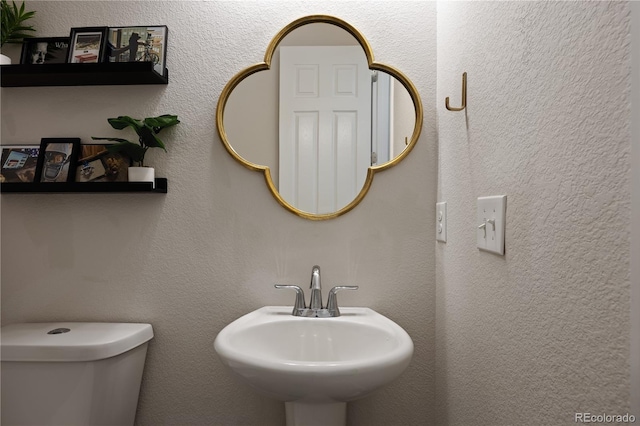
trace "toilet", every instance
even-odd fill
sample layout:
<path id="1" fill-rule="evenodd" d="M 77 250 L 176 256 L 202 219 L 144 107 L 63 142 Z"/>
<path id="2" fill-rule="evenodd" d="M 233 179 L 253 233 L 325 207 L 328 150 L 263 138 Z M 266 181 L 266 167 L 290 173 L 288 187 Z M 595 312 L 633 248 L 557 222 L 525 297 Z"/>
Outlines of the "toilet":
<path id="1" fill-rule="evenodd" d="M 84 426 L 97 425 L 129 426 L 134 424 L 139 392 L 149 339 L 154 338 L 151 324 L 125 323 L 60 322 L 56 323 L 27 323 L 7 325 L 0 329 L 1 354 L 1 422 L 2 426 L 25 425 L 80 425 Z"/>

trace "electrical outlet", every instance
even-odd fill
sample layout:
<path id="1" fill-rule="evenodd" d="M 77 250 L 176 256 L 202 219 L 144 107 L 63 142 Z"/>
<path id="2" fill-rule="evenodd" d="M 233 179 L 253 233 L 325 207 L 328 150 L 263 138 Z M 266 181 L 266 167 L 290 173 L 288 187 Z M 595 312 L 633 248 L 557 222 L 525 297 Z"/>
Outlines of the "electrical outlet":
<path id="1" fill-rule="evenodd" d="M 447 215 L 446 208 L 446 202 L 441 202 L 436 204 L 436 241 L 446 242 L 446 225 L 447 221 L 446 219 Z"/>

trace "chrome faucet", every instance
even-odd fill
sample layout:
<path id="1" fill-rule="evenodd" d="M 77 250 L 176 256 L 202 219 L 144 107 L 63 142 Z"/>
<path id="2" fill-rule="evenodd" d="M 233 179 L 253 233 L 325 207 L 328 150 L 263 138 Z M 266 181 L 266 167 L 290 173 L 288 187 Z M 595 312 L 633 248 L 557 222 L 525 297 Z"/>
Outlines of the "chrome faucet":
<path id="1" fill-rule="evenodd" d="M 315 265 L 312 270 L 311 281 L 310 285 L 311 293 L 310 303 L 309 308 L 317 310 L 322 308 L 321 282 L 320 273 L 320 267 L 317 265 Z"/>
<path id="2" fill-rule="evenodd" d="M 304 292 L 299 286 L 293 285 L 284 285 L 276 284 L 274 288 L 281 289 L 292 289 L 296 291 L 296 298 L 292 313 L 295 316 L 324 318 L 331 317 L 340 317 L 340 312 L 338 306 L 336 292 L 343 290 L 357 290 L 359 286 L 338 286 L 334 287 L 330 290 L 326 309 L 322 305 L 321 285 L 320 272 L 320 267 L 316 265 L 312 270 L 310 287 L 311 291 L 311 298 L 308 308 L 305 303 Z"/>

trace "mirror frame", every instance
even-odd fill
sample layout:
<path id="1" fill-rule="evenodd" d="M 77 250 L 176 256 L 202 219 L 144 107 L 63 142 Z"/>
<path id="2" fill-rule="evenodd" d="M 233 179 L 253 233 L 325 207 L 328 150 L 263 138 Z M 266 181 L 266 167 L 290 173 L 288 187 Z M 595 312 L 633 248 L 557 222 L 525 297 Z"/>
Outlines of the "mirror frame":
<path id="1" fill-rule="evenodd" d="M 417 90 L 411 81 L 400 71 L 390 66 L 375 62 L 371 47 L 363 35 L 354 27 L 348 23 L 336 17 L 328 15 L 310 15 L 295 20 L 278 32 L 268 45 L 263 62 L 253 65 L 238 72 L 225 86 L 218 101 L 216 113 L 216 120 L 217 130 L 224 147 L 234 159 L 244 166 L 251 170 L 263 172 L 266 183 L 271 193 L 279 204 L 291 212 L 303 218 L 311 220 L 324 220 L 338 217 L 350 211 L 360 203 L 367 193 L 372 183 L 374 175 L 378 172 L 391 168 L 404 159 L 410 152 L 416 144 L 421 132 L 423 123 L 423 106 Z M 368 167 L 367 174 L 363 187 L 354 200 L 338 211 L 324 214 L 314 214 L 299 209 L 286 202 L 279 193 L 273 182 L 269 167 L 253 163 L 245 159 L 235 151 L 229 142 L 224 126 L 224 110 L 230 95 L 237 85 L 252 74 L 270 69 L 273 55 L 276 49 L 285 36 L 299 27 L 315 23 L 324 23 L 334 25 L 345 30 L 354 36 L 364 51 L 369 65 L 369 69 L 381 71 L 389 74 L 398 80 L 407 90 L 413 102 L 415 111 L 415 128 L 410 140 L 404 150 L 392 160 L 384 164 Z"/>

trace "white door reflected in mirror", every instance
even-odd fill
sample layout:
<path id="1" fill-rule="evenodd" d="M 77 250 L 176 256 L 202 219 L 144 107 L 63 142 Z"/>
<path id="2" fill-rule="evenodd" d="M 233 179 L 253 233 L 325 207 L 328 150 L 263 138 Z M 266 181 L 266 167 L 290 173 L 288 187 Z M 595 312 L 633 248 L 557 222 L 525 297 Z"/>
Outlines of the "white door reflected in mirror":
<path id="1" fill-rule="evenodd" d="M 372 157 L 371 128 L 371 75 L 364 52 L 359 46 L 282 46 L 280 51 L 279 130 L 279 193 L 289 203 L 304 211 L 321 214 L 337 211 L 349 204 L 362 189 Z"/>

